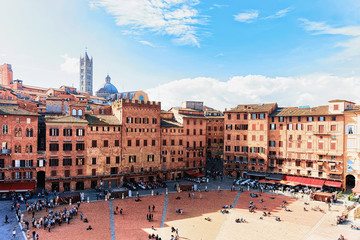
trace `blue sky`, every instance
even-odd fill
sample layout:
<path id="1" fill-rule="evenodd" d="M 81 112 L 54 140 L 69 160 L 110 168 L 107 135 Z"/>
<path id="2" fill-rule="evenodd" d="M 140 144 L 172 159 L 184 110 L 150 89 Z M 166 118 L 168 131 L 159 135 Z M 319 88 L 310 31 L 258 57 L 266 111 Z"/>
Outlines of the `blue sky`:
<path id="1" fill-rule="evenodd" d="M 161 101 L 165 109 L 179 104 L 184 100 L 203 100 L 206 104 L 221 109 L 243 103 L 277 102 L 286 106 L 326 104 L 329 99 L 343 98 L 359 102 L 360 80 L 360 1 L 352 0 L 291 0 L 132 0 L 104 0 L 84 1 L 62 0 L 57 1 L 35 0 L 0 0 L 0 21 L 2 25 L 0 35 L 0 63 L 12 63 L 15 78 L 24 80 L 24 84 L 48 87 L 58 87 L 62 85 L 73 85 L 78 87 L 79 77 L 78 60 L 87 45 L 89 55 L 94 57 L 94 92 L 103 82 L 108 72 L 112 78 L 113 84 L 121 91 L 146 90 L 152 100 Z"/>

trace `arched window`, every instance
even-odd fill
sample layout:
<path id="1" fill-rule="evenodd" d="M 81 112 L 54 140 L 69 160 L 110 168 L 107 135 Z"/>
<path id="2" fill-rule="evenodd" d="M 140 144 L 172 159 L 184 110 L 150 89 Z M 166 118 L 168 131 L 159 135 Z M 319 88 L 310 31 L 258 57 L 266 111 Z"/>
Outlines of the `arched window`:
<path id="1" fill-rule="evenodd" d="M 32 153 L 32 145 L 29 145 L 29 153 Z"/>
<path id="2" fill-rule="evenodd" d="M 18 130 L 19 129 L 15 128 L 15 137 L 18 137 Z"/>
<path id="3" fill-rule="evenodd" d="M 33 129 L 30 129 L 30 135 L 28 136 L 33 137 Z"/>
<path id="4" fill-rule="evenodd" d="M 83 113 L 82 109 L 79 109 L 78 111 L 78 115 L 81 116 L 83 115 Z"/>
<path id="5" fill-rule="evenodd" d="M 15 145 L 15 153 L 21 153 L 21 145 Z"/>
<path id="6" fill-rule="evenodd" d="M 72 115 L 75 116 L 77 115 L 77 113 L 76 109 L 72 109 Z"/>
<path id="7" fill-rule="evenodd" d="M 28 128 L 26 130 L 26 137 L 29 137 L 30 136 L 30 132 Z"/>

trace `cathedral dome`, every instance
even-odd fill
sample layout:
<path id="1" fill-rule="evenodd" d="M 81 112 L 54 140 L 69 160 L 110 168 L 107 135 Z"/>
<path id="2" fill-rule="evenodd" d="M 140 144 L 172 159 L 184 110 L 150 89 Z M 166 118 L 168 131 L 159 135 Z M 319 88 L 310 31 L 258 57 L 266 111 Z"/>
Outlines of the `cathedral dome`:
<path id="1" fill-rule="evenodd" d="M 114 94 L 118 93 L 118 91 L 116 87 L 112 84 L 111 83 L 111 79 L 108 74 L 107 77 L 105 79 L 106 81 L 100 88 L 96 93 L 97 96 L 100 97 L 108 98 L 111 97 L 112 94 Z"/>

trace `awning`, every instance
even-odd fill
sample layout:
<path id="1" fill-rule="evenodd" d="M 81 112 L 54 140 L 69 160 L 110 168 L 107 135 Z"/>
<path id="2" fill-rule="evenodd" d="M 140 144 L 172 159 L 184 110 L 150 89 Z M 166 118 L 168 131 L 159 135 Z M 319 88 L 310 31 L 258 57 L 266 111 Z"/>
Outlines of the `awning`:
<path id="1" fill-rule="evenodd" d="M 206 176 L 204 174 L 193 172 L 195 171 L 192 171 L 188 170 L 190 171 L 185 171 L 185 173 L 192 177 L 197 178 Z"/>
<path id="2" fill-rule="evenodd" d="M 15 182 L 17 183 L 13 183 L 13 185 L 11 187 L 10 191 L 13 192 L 19 192 L 34 191 L 36 182 Z"/>
<path id="3" fill-rule="evenodd" d="M 0 186 L 0 193 L 15 192 L 19 192 L 34 191 L 36 183 L 34 182 L 15 182 L 13 183 L 1 183 Z"/>
<path id="4" fill-rule="evenodd" d="M 254 176 L 261 177 L 265 177 L 265 173 L 253 172 L 247 172 L 247 176 Z"/>
<path id="5" fill-rule="evenodd" d="M 12 185 L 12 183 L 1 183 L 0 186 L 0 193 L 9 192 Z"/>
<path id="6" fill-rule="evenodd" d="M 321 188 L 323 185 L 325 181 L 325 180 L 310 178 L 301 177 L 293 176 L 286 176 L 284 180 L 288 181 L 289 182 L 299 183 L 299 184 L 312 187 L 317 187 Z"/>
<path id="7" fill-rule="evenodd" d="M 261 179 L 260 181 L 259 179 L 259 183 L 273 184 L 280 183 L 280 181 L 274 180 Z"/>
<path id="8" fill-rule="evenodd" d="M 290 182 L 289 182 L 288 182 L 284 185 L 295 187 L 301 184 L 298 183 Z"/>
<path id="9" fill-rule="evenodd" d="M 341 182 L 331 181 L 327 181 L 323 184 L 326 186 L 332 187 L 341 188 L 342 184 Z"/>
<path id="10" fill-rule="evenodd" d="M 359 179 L 356 183 L 355 187 L 352 189 L 353 193 L 360 193 L 360 181 Z"/>
<path id="11" fill-rule="evenodd" d="M 260 179 L 258 183 L 271 183 L 270 180 L 265 179 L 261 179 L 261 181 Z"/>
<path id="12" fill-rule="evenodd" d="M 283 177 L 283 175 L 281 174 L 270 174 L 266 176 L 266 179 L 272 180 L 276 180 L 281 181 Z"/>
<path id="13" fill-rule="evenodd" d="M 280 184 L 286 185 L 288 182 L 283 180 L 282 181 L 281 179 Z"/>

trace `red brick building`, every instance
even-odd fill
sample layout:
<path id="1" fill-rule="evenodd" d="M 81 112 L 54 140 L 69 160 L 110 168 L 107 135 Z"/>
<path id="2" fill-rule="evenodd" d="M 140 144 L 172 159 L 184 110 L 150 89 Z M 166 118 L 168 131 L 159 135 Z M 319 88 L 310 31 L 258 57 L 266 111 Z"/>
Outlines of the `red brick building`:
<path id="1" fill-rule="evenodd" d="M 161 119 L 161 147 L 162 169 L 164 170 L 164 174 L 165 180 L 172 180 L 179 179 L 183 177 L 183 171 L 186 167 L 186 149 L 184 143 L 184 130 L 183 125 L 174 120 L 174 117 L 172 113 L 163 113 Z"/>
<path id="2" fill-rule="evenodd" d="M 51 190 L 64 191 L 84 189 L 84 182 L 76 180 L 86 175 L 86 170 L 85 162 L 87 154 L 86 137 L 85 139 L 88 122 L 83 117 L 71 116 L 63 116 L 65 117 L 52 118 L 46 119 L 46 157 L 47 161 L 46 168 L 46 188 Z"/>
<path id="3" fill-rule="evenodd" d="M 42 162 L 38 162 L 37 143 L 38 119 L 38 115 L 19 108 L 16 104 L 0 105 L 0 124 L 1 128 L 0 133 L 0 142 L 1 146 L 0 153 L 0 179 L 5 182 L 24 181 L 35 181 L 36 177 L 36 167 L 42 165 Z"/>
<path id="4" fill-rule="evenodd" d="M 163 177 L 157 174 L 161 171 L 160 146 L 160 117 L 161 107 L 160 103 L 148 101 L 149 102 L 140 101 L 136 100 L 120 99 L 113 104 L 113 113 L 119 120 L 122 126 L 121 131 L 122 153 L 122 173 L 132 173 L 129 175 L 125 176 L 125 180 L 130 181 L 136 180 L 151 181 Z"/>
<path id="5" fill-rule="evenodd" d="M 265 172 L 266 170 L 268 150 L 268 116 L 276 109 L 277 105 L 275 102 L 270 104 L 263 104 L 239 105 L 235 108 L 224 112 L 225 120 L 224 143 L 224 165 L 228 173 L 236 174 L 232 170 L 242 170 L 237 172 L 237 174 L 243 173 L 250 174 L 251 171 Z"/>
<path id="6" fill-rule="evenodd" d="M 206 116 L 206 124 L 207 128 L 206 135 L 206 158 L 218 159 L 219 160 L 223 158 L 224 142 L 224 116 Z"/>
<path id="7" fill-rule="evenodd" d="M 85 118 L 88 123 L 85 143 L 87 147 L 85 164 L 86 168 L 85 175 L 88 177 L 85 181 L 85 188 L 94 188 L 102 182 L 104 187 L 117 187 L 122 185 L 123 177 L 123 170 L 124 160 L 122 157 L 121 127 L 119 119 L 112 115 L 93 115 L 87 114 Z"/>
<path id="8" fill-rule="evenodd" d="M 10 86 L 10 84 L 13 80 L 13 72 L 10 64 L 2 64 L 4 65 L 0 65 L 0 84 L 6 86 Z"/>

